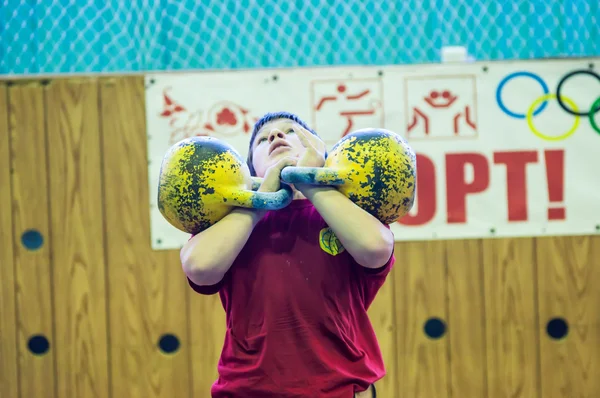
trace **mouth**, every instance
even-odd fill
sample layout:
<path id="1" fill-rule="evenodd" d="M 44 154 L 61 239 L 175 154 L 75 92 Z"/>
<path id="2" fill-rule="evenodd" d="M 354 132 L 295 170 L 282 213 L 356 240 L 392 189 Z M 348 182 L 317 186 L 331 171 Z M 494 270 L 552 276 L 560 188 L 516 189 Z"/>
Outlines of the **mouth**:
<path id="1" fill-rule="evenodd" d="M 283 147 L 285 148 L 289 148 L 291 146 L 289 145 L 283 141 L 279 141 L 274 143 L 273 143 L 269 149 L 269 155 L 273 153 L 276 150 Z"/>

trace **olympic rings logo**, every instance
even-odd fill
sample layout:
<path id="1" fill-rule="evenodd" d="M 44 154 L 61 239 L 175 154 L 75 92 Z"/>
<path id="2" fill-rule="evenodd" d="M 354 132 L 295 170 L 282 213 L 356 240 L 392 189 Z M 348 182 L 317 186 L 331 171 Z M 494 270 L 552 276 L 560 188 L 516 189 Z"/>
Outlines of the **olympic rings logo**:
<path id="1" fill-rule="evenodd" d="M 576 75 L 588 75 L 594 77 L 600 82 L 600 75 L 590 70 L 576 70 L 565 75 L 559 82 L 557 86 L 556 93 L 550 93 L 549 89 L 546 83 L 539 75 L 525 71 L 515 72 L 508 75 L 502 79 L 496 90 L 496 100 L 500 109 L 509 116 L 520 119 L 525 119 L 530 130 L 537 136 L 542 139 L 550 141 L 557 141 L 566 139 L 575 133 L 580 123 L 580 117 L 587 117 L 593 130 L 600 134 L 600 125 L 596 122 L 594 117 L 596 113 L 600 111 L 600 96 L 593 102 L 588 111 L 580 111 L 577 105 L 571 98 L 561 95 L 561 91 L 567 80 Z M 543 90 L 543 94 L 533 101 L 525 113 L 516 113 L 507 108 L 502 100 L 501 95 L 502 91 L 507 83 L 517 77 L 527 77 L 533 79 L 540 85 Z M 557 136 L 551 136 L 543 133 L 533 124 L 533 118 L 541 113 L 546 107 L 549 100 L 556 100 L 563 110 L 574 117 L 573 125 L 565 132 Z"/>

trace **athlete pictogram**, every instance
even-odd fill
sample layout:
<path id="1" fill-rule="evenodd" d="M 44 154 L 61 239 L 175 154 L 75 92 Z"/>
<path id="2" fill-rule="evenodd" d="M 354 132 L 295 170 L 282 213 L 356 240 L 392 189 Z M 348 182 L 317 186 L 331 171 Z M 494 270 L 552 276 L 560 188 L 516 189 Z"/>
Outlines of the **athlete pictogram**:
<path id="1" fill-rule="evenodd" d="M 332 143 L 336 142 L 350 132 L 364 127 L 383 124 L 382 89 L 380 79 L 349 79 L 347 80 L 325 80 L 312 82 L 313 113 L 315 128 L 321 131 L 328 131 L 323 139 Z"/>
<path id="2" fill-rule="evenodd" d="M 479 134 L 478 129 L 476 77 L 472 75 L 464 74 L 465 75 L 423 76 L 413 76 L 404 78 L 404 119 L 406 137 L 412 141 L 419 140 L 431 141 L 436 140 L 477 139 Z"/>
<path id="3" fill-rule="evenodd" d="M 163 109 L 159 115 L 163 118 L 167 119 L 170 131 L 169 142 L 169 146 L 181 140 L 194 136 L 235 136 L 239 134 L 249 134 L 253 124 L 257 119 L 250 115 L 249 110 L 236 103 L 229 101 L 221 101 L 212 105 L 208 110 L 197 110 L 193 111 L 174 100 L 167 92 L 170 88 L 166 88 L 163 93 Z"/>
<path id="4" fill-rule="evenodd" d="M 440 91 L 434 90 L 422 99 L 432 108 L 437 109 L 448 108 L 454 104 L 458 97 L 449 90 Z M 467 104 L 452 117 L 453 123 L 453 134 L 457 137 L 460 133 L 460 123 L 462 119 L 465 124 L 474 130 L 477 128 L 474 120 L 473 120 L 471 107 Z M 424 135 L 427 136 L 431 133 L 430 126 L 429 117 L 425 111 L 418 106 L 414 106 L 411 120 L 407 127 L 407 132 L 410 134 L 413 129 L 419 125 L 419 121 L 422 121 Z"/>
<path id="5" fill-rule="evenodd" d="M 587 75 L 593 77 L 600 83 L 600 75 L 591 70 L 574 70 L 561 78 L 557 86 L 555 93 L 551 93 L 547 84 L 539 75 L 528 71 L 520 71 L 509 74 L 502 79 L 496 90 L 496 100 L 500 109 L 509 116 L 519 119 L 525 119 L 531 132 L 542 139 L 550 141 L 557 141 L 566 139 L 576 132 L 580 124 L 580 117 L 587 117 L 593 130 L 600 134 L 600 127 L 595 120 L 595 114 L 600 111 L 600 92 L 597 98 L 586 111 L 581 111 L 573 99 L 562 94 L 563 87 L 569 79 L 578 75 Z M 534 100 L 525 113 L 518 113 L 511 110 L 506 106 L 502 99 L 502 91 L 506 84 L 517 77 L 525 77 L 530 78 L 539 83 L 543 91 L 542 95 Z M 549 135 L 540 131 L 533 122 L 533 118 L 543 112 L 547 105 L 549 100 L 556 100 L 563 110 L 574 117 L 573 123 L 568 130 L 558 135 Z"/>

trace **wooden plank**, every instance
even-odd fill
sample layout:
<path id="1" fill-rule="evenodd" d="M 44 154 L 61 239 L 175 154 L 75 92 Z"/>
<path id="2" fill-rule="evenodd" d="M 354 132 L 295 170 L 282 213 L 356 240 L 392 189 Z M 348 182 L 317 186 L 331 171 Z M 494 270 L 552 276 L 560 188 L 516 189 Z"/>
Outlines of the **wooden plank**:
<path id="1" fill-rule="evenodd" d="M 98 84 L 96 79 L 78 80 L 61 80 L 55 81 L 47 87 L 46 96 L 50 198 L 51 208 L 51 241 L 53 265 L 56 349 L 58 396 L 62 398 L 108 397 L 108 362 L 105 260 L 104 256 L 100 140 L 99 133 Z"/>
<path id="2" fill-rule="evenodd" d="M 188 318 L 190 326 L 191 357 L 195 359 L 191 362 L 191 371 L 194 376 L 192 380 L 192 397 L 210 398 L 212 385 L 218 377 L 217 366 L 223 345 L 226 332 L 226 317 L 218 294 L 210 296 L 202 296 L 188 288 L 190 307 Z M 179 278 L 185 278 L 184 274 Z"/>
<path id="3" fill-rule="evenodd" d="M 541 398 L 585 397 L 590 398 L 600 396 L 600 304 L 600 236 L 575 236 L 565 237 L 537 238 L 537 266 L 539 305 L 539 330 L 541 345 Z M 547 327 L 550 320 L 563 318 L 568 326 L 567 334 L 563 338 L 555 339 L 548 335 Z"/>
<path id="4" fill-rule="evenodd" d="M 100 84 L 105 220 L 109 289 L 108 293 L 110 330 L 111 386 L 112 397 L 145 398 L 167 398 L 189 396 L 191 384 L 189 339 L 187 325 L 186 279 L 182 278 L 178 251 L 152 251 L 150 244 L 149 193 L 147 167 L 147 154 L 143 78 L 138 77 L 102 79 Z M 163 334 L 174 334 L 182 344 L 178 352 L 165 356 L 156 345 Z"/>
<path id="5" fill-rule="evenodd" d="M 398 372 L 397 359 L 396 335 L 397 323 L 395 318 L 397 314 L 395 303 L 395 274 L 397 271 L 396 266 L 401 262 L 396 251 L 396 263 L 387 278 L 384 284 L 379 291 L 368 312 L 370 320 L 377 337 L 384 362 L 386 370 L 386 376 L 376 383 L 376 387 L 378 396 L 387 397 L 399 397 L 397 376 Z M 399 250 L 397 244 L 395 250 Z"/>
<path id="6" fill-rule="evenodd" d="M 454 240 L 446 242 L 447 281 L 448 285 L 450 359 L 450 388 L 452 397 L 487 397 L 486 372 L 485 317 L 483 272 L 481 246 L 481 240 L 472 240 Z"/>
<path id="7" fill-rule="evenodd" d="M 397 394 L 393 397 L 430 398 L 442 398 L 449 397 L 449 365 L 448 361 L 449 339 L 446 333 L 427 335 L 425 325 L 433 325 L 439 320 L 445 326 L 448 321 L 448 313 L 446 301 L 447 292 L 445 264 L 445 249 L 444 242 L 411 242 L 395 244 L 398 261 L 395 271 L 395 287 L 394 291 L 396 306 L 396 332 L 398 364 L 395 376 L 398 381 Z"/>
<path id="8" fill-rule="evenodd" d="M 15 285 L 13 255 L 13 245 L 18 244 L 14 239 L 13 230 L 13 223 L 11 205 L 11 184 L 8 118 L 8 102 L 6 85 L 2 83 L 0 87 L 0 225 L 0 242 L 2 242 L 2 250 L 0 250 L 0 326 L 0 365 L 0 397 L 19 397 L 16 330 L 17 320 L 15 310 Z"/>
<path id="9" fill-rule="evenodd" d="M 487 374 L 490 397 L 541 398 L 539 387 L 540 373 L 538 353 L 539 349 L 539 340 L 537 332 L 537 318 L 538 314 L 536 284 L 534 239 L 487 239 L 483 241 L 483 256 L 485 291 L 485 311 L 487 355 Z"/>
<path id="10" fill-rule="evenodd" d="M 46 152 L 46 139 L 44 117 L 43 86 L 35 83 L 16 85 L 9 88 L 9 102 L 12 180 L 12 204 L 14 235 L 19 241 L 14 247 L 17 312 L 17 325 L 21 397 L 55 397 L 55 369 L 52 301 L 49 232 L 48 216 L 49 212 Z M 36 231 L 43 239 L 43 244 L 35 250 L 29 250 L 20 242 L 23 234 L 28 231 Z M 32 338 L 33 348 L 41 350 L 41 355 L 34 354 L 29 349 L 28 344 Z M 36 235 L 31 233 L 27 235 L 36 244 Z"/>

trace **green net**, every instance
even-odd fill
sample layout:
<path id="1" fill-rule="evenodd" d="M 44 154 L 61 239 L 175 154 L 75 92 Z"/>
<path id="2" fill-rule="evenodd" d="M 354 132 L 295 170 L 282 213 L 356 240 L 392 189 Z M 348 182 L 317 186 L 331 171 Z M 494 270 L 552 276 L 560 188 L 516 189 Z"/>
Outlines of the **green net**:
<path id="1" fill-rule="evenodd" d="M 225 0 L 165 0 L 159 1 L 137 0 L 51 0 L 43 2 L 3 0 L 0 7 L 0 74 L 41 74 L 117 72 L 343 65 L 369 65 L 431 63 L 439 61 L 441 47 L 449 45 L 464 45 L 475 59 L 482 60 L 594 56 L 600 55 L 600 8 L 597 0 L 570 0 L 556 1 L 534 0 L 408 0 L 398 1 L 376 0 L 278 1 Z"/>

